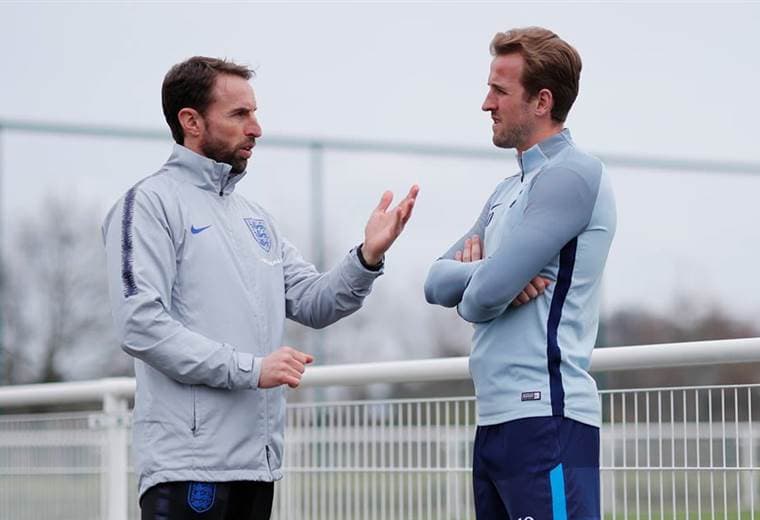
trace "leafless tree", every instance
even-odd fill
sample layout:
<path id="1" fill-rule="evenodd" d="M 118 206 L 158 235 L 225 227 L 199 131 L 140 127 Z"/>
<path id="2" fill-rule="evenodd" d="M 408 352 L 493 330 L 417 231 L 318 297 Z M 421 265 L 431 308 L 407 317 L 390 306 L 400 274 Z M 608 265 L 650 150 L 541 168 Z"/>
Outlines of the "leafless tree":
<path id="1" fill-rule="evenodd" d="M 640 309 L 622 309 L 609 316 L 605 324 L 607 345 L 639 345 L 753 337 L 760 333 L 755 324 L 731 317 L 718 307 L 699 307 L 695 298 L 690 302 L 685 301 L 665 315 L 657 314 Z M 760 364 L 754 362 L 736 365 L 721 365 L 671 369 L 667 368 L 605 374 L 604 381 L 606 387 L 649 387 L 706 384 L 733 384 L 755 381 Z"/>
<path id="2" fill-rule="evenodd" d="M 8 347 L 5 354 L 6 382 L 48 382 L 113 375 L 129 372 L 131 364 L 117 346 L 112 329 L 104 267 L 104 252 L 100 236 L 98 212 L 65 195 L 50 194 L 38 213 L 24 215 L 15 227 L 6 256 L 6 281 L 4 285 L 5 343 Z"/>

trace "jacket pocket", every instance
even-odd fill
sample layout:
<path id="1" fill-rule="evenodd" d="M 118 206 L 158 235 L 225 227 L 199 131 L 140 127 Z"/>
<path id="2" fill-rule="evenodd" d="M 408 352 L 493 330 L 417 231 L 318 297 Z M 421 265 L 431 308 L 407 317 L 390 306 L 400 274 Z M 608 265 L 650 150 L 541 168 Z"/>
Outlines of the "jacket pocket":
<path id="1" fill-rule="evenodd" d="M 197 435 L 198 425 L 198 394 L 197 385 L 191 385 L 191 396 L 192 406 L 191 415 L 190 428 L 194 435 Z"/>

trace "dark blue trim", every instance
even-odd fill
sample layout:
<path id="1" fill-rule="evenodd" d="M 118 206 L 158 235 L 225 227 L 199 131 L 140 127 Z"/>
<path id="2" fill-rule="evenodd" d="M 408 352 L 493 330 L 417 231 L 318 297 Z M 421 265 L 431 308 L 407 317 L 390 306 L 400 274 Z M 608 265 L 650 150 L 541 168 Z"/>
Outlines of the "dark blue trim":
<path id="1" fill-rule="evenodd" d="M 122 220 L 122 242 L 121 246 L 122 260 L 122 272 L 123 292 L 125 299 L 138 293 L 133 271 L 133 247 L 132 234 L 134 211 L 134 202 L 137 186 L 133 186 L 126 194 L 123 207 Z"/>
<path id="2" fill-rule="evenodd" d="M 561 250 L 558 276 L 551 304 L 547 328 L 547 355 L 550 389 L 552 409 L 552 416 L 564 416 L 564 396 L 565 396 L 560 368 L 561 360 L 561 353 L 557 337 L 558 330 L 563 308 L 572 280 L 577 248 L 577 237 L 566 244 Z"/>

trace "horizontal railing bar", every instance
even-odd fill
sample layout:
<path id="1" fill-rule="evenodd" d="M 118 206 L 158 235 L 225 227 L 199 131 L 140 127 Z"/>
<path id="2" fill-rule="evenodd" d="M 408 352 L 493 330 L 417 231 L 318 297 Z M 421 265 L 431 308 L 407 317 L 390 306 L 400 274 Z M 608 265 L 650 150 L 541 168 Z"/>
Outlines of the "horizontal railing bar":
<path id="1" fill-rule="evenodd" d="M 310 149 L 315 147 L 333 151 L 396 154 L 495 160 L 502 160 L 510 154 L 501 150 L 484 148 L 434 144 L 309 137 L 267 136 L 261 139 L 261 146 L 268 147 Z M 712 172 L 750 174 L 760 174 L 760 163 L 741 161 L 669 158 L 665 157 L 646 157 L 633 155 L 598 153 L 599 158 L 609 167 L 632 168 L 708 173 Z M 171 141 L 169 130 L 148 129 L 118 126 L 94 125 L 8 119 L 0 121 L 0 130 L 46 134 L 75 135 L 102 138 L 116 138 Z"/>
<path id="2" fill-rule="evenodd" d="M 748 362 L 760 362 L 760 338 L 739 339 L 618 347 L 598 348 L 593 352 L 591 370 L 597 372 L 729 364 Z M 464 357 L 444 358 L 308 367 L 304 375 L 301 387 L 365 385 L 379 383 L 412 383 L 469 379 L 468 358 Z M 91 402 L 101 401 L 107 394 L 127 398 L 134 396 L 135 384 L 134 378 L 111 378 L 89 381 L 0 387 L 0 407 Z"/>
<path id="3" fill-rule="evenodd" d="M 731 340 L 722 340 L 637 346 L 598 348 L 593 352 L 591 370 L 597 372 L 710 365 L 760 361 L 760 337 Z M 304 375 L 301 387 L 338 385 L 345 386 L 380 383 L 420 382 L 462 380 L 470 377 L 467 357 L 451 358 L 309 367 Z"/>
<path id="4" fill-rule="evenodd" d="M 10 468 L 3 468 L 0 472 L 0 477 L 13 476 L 37 476 L 60 475 L 88 475 L 97 476 L 102 474 L 102 467 L 91 466 L 89 467 L 61 467 L 39 468 L 22 468 L 18 469 Z"/>
<path id="5" fill-rule="evenodd" d="M 746 383 L 742 384 L 723 384 L 692 386 L 655 387 L 639 388 L 611 389 L 599 390 L 600 395 L 604 396 L 608 396 L 612 394 L 627 394 L 633 392 L 639 393 L 640 395 L 647 394 L 653 394 L 669 392 L 704 391 L 726 390 L 730 389 L 745 390 L 749 388 L 755 388 L 760 387 L 760 383 Z"/>
<path id="6" fill-rule="evenodd" d="M 366 473 L 374 472 L 379 473 L 430 473 L 453 472 L 469 472 L 473 468 L 465 467 L 375 467 L 370 466 L 358 467 L 305 467 L 301 466 L 295 467 L 283 466 L 283 471 L 287 473 Z M 619 466 L 615 467 L 601 466 L 599 471 L 636 471 L 640 472 L 649 471 L 686 471 L 711 472 L 760 471 L 760 467 L 725 467 L 693 466 L 683 467 L 631 466 L 623 467 Z"/>
<path id="7" fill-rule="evenodd" d="M 760 338 L 744 338 L 742 339 L 701 341 L 697 342 L 671 343 L 651 345 L 622 347 L 601 348 L 595 349 L 592 357 L 591 370 L 597 372 L 697 366 L 730 364 L 760 361 Z"/>
<path id="8" fill-rule="evenodd" d="M 335 407 L 366 406 L 370 408 L 375 407 L 380 407 L 395 406 L 407 404 L 418 403 L 423 404 L 449 403 L 474 402 L 475 396 L 471 396 L 432 397 L 418 398 L 393 398 L 392 400 L 384 399 L 362 400 L 357 399 L 353 400 L 342 400 L 311 402 L 300 402 L 288 403 L 288 407 L 294 409 L 306 409 L 316 407 L 320 408 Z M 311 368 L 306 369 L 311 371 Z"/>
<path id="9" fill-rule="evenodd" d="M 133 396 L 135 391 L 135 378 L 108 378 L 98 380 L 25 385 L 14 385 L 0 387 L 0 407 L 82 403 L 101 402 L 106 395 L 111 395 L 129 398 Z"/>
<path id="10" fill-rule="evenodd" d="M 96 412 L 90 410 L 81 412 L 54 412 L 46 413 L 43 418 L 39 413 L 15 414 L 11 417 L 0 415 L 0 428 L 5 422 L 20 423 L 56 422 L 59 423 L 58 428 L 62 430 L 73 430 L 79 427 L 77 423 L 86 422 Z M 4 388 L 13 388 L 9 386 L 4 387 L 0 386 L 0 391 Z"/>
<path id="11" fill-rule="evenodd" d="M 363 467 L 305 467 L 301 466 L 297 467 L 291 467 L 283 466 L 283 473 L 436 473 L 459 472 L 471 472 L 473 468 L 463 467 L 371 467 L 367 466 Z"/>
<path id="12" fill-rule="evenodd" d="M 378 383 L 412 383 L 441 381 L 464 380 L 470 378 L 467 357 L 458 357 L 454 358 L 422 359 L 417 360 L 365 363 L 309 367 L 304 374 L 300 388 L 316 386 L 330 386 L 334 385 L 349 386 L 362 385 Z"/>
<path id="13" fill-rule="evenodd" d="M 734 472 L 739 471 L 743 472 L 760 471 L 760 467 L 729 467 L 717 466 L 713 467 L 707 466 L 689 466 L 685 467 L 681 466 L 670 467 L 646 466 L 619 466 L 613 467 L 605 466 L 601 466 L 599 471 L 635 471 L 639 472 L 650 471 L 666 471 L 681 472 L 685 471 L 694 472 Z"/>
<path id="14" fill-rule="evenodd" d="M 346 467 L 327 468 L 323 467 L 291 467 L 283 466 L 283 473 L 306 473 L 311 474 L 318 473 L 322 474 L 331 473 L 440 473 L 459 472 L 468 473 L 472 471 L 472 467 Z M 670 471 L 681 472 L 685 471 L 694 472 L 745 472 L 760 471 L 760 467 L 636 467 L 600 467 L 600 471 L 629 472 L 627 471 L 642 472 L 646 471 L 653 472 L 665 472 Z"/>

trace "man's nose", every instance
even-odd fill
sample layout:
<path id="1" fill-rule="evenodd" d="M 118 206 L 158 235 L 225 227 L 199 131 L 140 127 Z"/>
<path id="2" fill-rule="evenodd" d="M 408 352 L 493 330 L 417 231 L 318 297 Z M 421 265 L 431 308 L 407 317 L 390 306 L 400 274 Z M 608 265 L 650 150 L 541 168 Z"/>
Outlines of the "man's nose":
<path id="1" fill-rule="evenodd" d="M 254 116 L 247 126 L 245 130 L 246 136 L 257 138 L 260 138 L 262 135 L 262 130 L 261 126 Z"/>
<path id="2" fill-rule="evenodd" d="M 494 104 L 491 95 L 489 94 L 491 93 L 487 94 L 482 104 L 481 109 L 483 111 L 490 111 L 494 109 Z"/>

